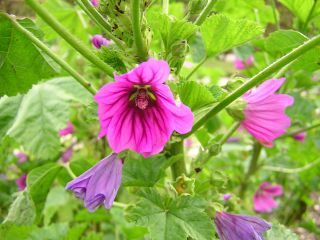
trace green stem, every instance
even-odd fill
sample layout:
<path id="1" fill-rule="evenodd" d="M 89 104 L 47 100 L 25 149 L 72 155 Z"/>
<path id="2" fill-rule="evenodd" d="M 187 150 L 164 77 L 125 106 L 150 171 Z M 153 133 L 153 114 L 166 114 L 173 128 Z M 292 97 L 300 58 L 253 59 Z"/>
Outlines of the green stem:
<path id="1" fill-rule="evenodd" d="M 233 135 L 233 134 L 239 127 L 240 126 L 240 122 L 235 122 L 230 128 L 226 134 L 221 138 L 219 142 L 221 146 L 222 145 Z"/>
<path id="2" fill-rule="evenodd" d="M 192 70 L 188 75 L 187 74 L 186 80 L 189 80 L 196 71 L 207 61 L 208 57 L 206 55 Z"/>
<path id="3" fill-rule="evenodd" d="M 204 22 L 206 18 L 210 13 L 213 7 L 216 2 L 216 0 L 210 0 L 206 6 L 195 21 L 194 24 L 195 24 L 199 26 Z"/>
<path id="4" fill-rule="evenodd" d="M 276 8 L 277 10 L 275 0 L 271 0 L 272 9 L 273 11 L 273 15 L 275 23 L 276 28 L 277 30 L 280 29 L 280 23 L 279 23 L 276 11 Z"/>
<path id="5" fill-rule="evenodd" d="M 317 1 L 319 0 L 314 0 L 312 7 L 309 13 L 307 18 L 302 27 L 303 32 L 306 28 L 307 28 L 308 24 L 311 19 L 313 13 L 317 4 Z"/>
<path id="6" fill-rule="evenodd" d="M 277 140 L 282 138 L 291 137 L 299 133 L 309 131 L 315 128 L 320 127 L 320 123 L 319 123 L 312 125 L 308 127 L 302 128 L 293 132 L 282 135 L 281 137 L 277 138 Z"/>
<path id="7" fill-rule="evenodd" d="M 89 82 L 88 82 L 78 73 L 73 69 L 70 65 L 60 58 L 54 53 L 42 42 L 30 32 L 23 27 L 11 17 L 6 14 L 0 13 L 0 15 L 5 17 L 11 20 L 12 24 L 28 38 L 38 47 L 42 50 L 50 57 L 59 65 L 71 75 L 77 81 L 91 93 L 95 95 L 96 91 Z"/>
<path id="8" fill-rule="evenodd" d="M 122 203 L 114 201 L 113 204 L 114 207 L 125 208 L 126 208 L 130 205 Z"/>
<path id="9" fill-rule="evenodd" d="M 64 26 L 59 23 L 47 10 L 34 0 L 25 0 L 28 5 L 51 27 L 76 50 L 91 62 L 105 72 L 111 77 L 113 77 L 113 73 L 115 70 L 107 64 L 103 62 L 100 58 L 95 55 L 92 50 L 88 48 L 71 34 L 70 32 L 66 30 Z"/>
<path id="10" fill-rule="evenodd" d="M 71 178 L 72 177 L 74 179 L 77 177 L 73 172 L 71 168 L 70 169 L 70 164 L 68 163 L 66 164 L 61 165 L 67 170 L 67 171 Z"/>
<path id="11" fill-rule="evenodd" d="M 170 151 L 172 156 L 179 155 L 181 155 L 181 157 L 179 160 L 175 161 L 175 163 L 171 165 L 172 176 L 173 180 L 175 180 L 180 176 L 184 174 L 186 174 L 186 168 L 185 164 L 183 151 L 184 151 L 183 143 L 182 139 L 181 141 L 177 142 L 171 144 L 171 151 Z"/>
<path id="12" fill-rule="evenodd" d="M 168 14 L 169 12 L 169 0 L 164 0 L 162 1 L 163 5 L 163 12 L 164 14 Z"/>
<path id="13" fill-rule="evenodd" d="M 250 178 L 256 171 L 258 167 L 258 162 L 262 147 L 260 143 L 256 142 L 255 142 L 253 146 L 253 153 L 250 162 L 248 170 L 245 175 L 241 183 L 239 192 L 239 196 L 242 197 L 243 197 L 247 189 Z"/>
<path id="14" fill-rule="evenodd" d="M 122 41 L 121 41 L 117 38 L 111 33 L 111 27 L 109 24 L 104 18 L 92 5 L 88 0 L 78 0 L 76 1 L 82 3 L 86 10 L 90 13 L 89 17 L 91 17 L 98 25 L 102 26 L 105 32 L 105 35 L 110 39 L 114 41 L 120 48 L 124 50 L 125 48 L 125 47 Z"/>
<path id="15" fill-rule="evenodd" d="M 254 76 L 248 81 L 238 88 L 231 93 L 220 102 L 216 105 L 212 107 L 210 111 L 206 114 L 198 121 L 194 125 L 192 131 L 189 133 L 182 136 L 184 137 L 188 137 L 197 130 L 208 120 L 225 108 L 234 101 L 240 97 L 249 90 L 259 84 L 269 76 L 278 70 L 294 60 L 309 50 L 316 46 L 320 44 L 320 35 L 319 35 L 307 41 L 303 44 L 290 52 L 273 63 L 264 69 Z"/>
<path id="16" fill-rule="evenodd" d="M 136 47 L 137 53 L 138 56 L 140 61 L 144 61 L 147 59 L 148 55 L 146 47 L 142 37 L 141 28 L 141 22 L 140 18 L 141 14 L 140 7 L 140 0 L 132 0 L 131 8 L 132 20 L 132 25 L 133 35 Z"/>
<path id="17" fill-rule="evenodd" d="M 287 168 L 280 167 L 268 166 L 263 166 L 263 170 L 278 172 L 289 174 L 293 174 L 302 172 L 307 170 L 319 164 L 320 163 L 320 159 L 317 160 L 312 162 L 302 167 L 298 168 L 291 169 Z"/>

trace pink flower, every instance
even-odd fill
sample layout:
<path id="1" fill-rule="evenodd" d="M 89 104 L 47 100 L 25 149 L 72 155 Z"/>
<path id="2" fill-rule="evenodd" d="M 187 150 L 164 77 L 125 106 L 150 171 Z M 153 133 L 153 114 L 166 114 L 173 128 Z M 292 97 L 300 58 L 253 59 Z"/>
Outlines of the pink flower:
<path id="1" fill-rule="evenodd" d="M 111 41 L 105 38 L 101 35 L 97 34 L 98 35 L 94 35 L 91 39 L 91 41 L 94 47 L 98 49 L 99 49 L 103 46 L 107 46 L 111 44 Z"/>
<path id="2" fill-rule="evenodd" d="M 232 198 L 232 194 L 228 193 L 223 195 L 223 200 L 227 202 L 228 201 Z"/>
<path id="3" fill-rule="evenodd" d="M 99 138 L 107 136 L 110 147 L 117 153 L 127 149 L 135 151 L 146 157 L 161 152 L 174 130 L 182 134 L 189 132 L 191 130 L 193 122 L 193 114 L 188 106 L 181 104 L 179 106 L 175 103 L 173 94 L 168 86 L 164 84 L 170 74 L 170 69 L 167 62 L 159 60 L 150 59 L 129 72 L 119 76 L 115 75 L 115 82 L 107 84 L 100 89 L 94 98 L 98 105 L 98 115 L 101 127 Z"/>
<path id="4" fill-rule="evenodd" d="M 59 132 L 59 136 L 62 137 L 73 133 L 74 131 L 74 125 L 70 122 L 68 122 L 66 128 L 61 129 Z"/>
<path id="5" fill-rule="evenodd" d="M 254 57 L 252 56 L 251 56 L 246 60 L 242 60 L 239 58 L 235 59 L 234 63 L 234 67 L 238 70 L 243 70 L 253 65 L 254 61 Z"/>
<path id="6" fill-rule="evenodd" d="M 19 191 L 23 191 L 24 190 L 26 186 L 26 182 L 27 176 L 28 175 L 24 174 L 22 176 L 17 179 L 16 180 L 16 184 L 19 190 Z"/>
<path id="7" fill-rule="evenodd" d="M 301 132 L 296 134 L 292 137 L 297 141 L 302 142 L 304 142 L 307 134 L 306 132 Z"/>
<path id="8" fill-rule="evenodd" d="M 99 5 L 99 0 L 91 0 L 91 4 L 95 7 L 98 7 Z"/>
<path id="9" fill-rule="evenodd" d="M 254 205 L 254 210 L 257 212 L 270 212 L 273 210 L 272 209 L 276 208 L 278 204 L 277 203 L 273 198 L 277 196 L 281 196 L 283 194 L 283 190 L 281 185 L 273 185 L 268 182 L 263 182 L 259 187 L 259 188 L 254 195 L 253 201 Z"/>
<path id="10" fill-rule="evenodd" d="M 73 154 L 73 146 L 68 147 L 66 150 L 65 150 L 61 156 L 61 159 L 63 163 L 65 163 L 69 162 L 69 161 L 71 158 Z"/>
<path id="11" fill-rule="evenodd" d="M 21 164 L 27 161 L 28 159 L 28 157 L 24 152 L 20 151 L 13 154 L 18 158 L 18 163 Z"/>
<path id="12" fill-rule="evenodd" d="M 294 100 L 291 96 L 284 94 L 275 94 L 285 80 L 285 77 L 280 79 L 275 79 L 267 80 L 255 89 L 252 89 L 243 95 L 243 98 L 247 104 L 247 105 L 244 111 L 245 119 L 241 122 L 241 126 L 244 128 L 261 143 L 267 147 L 273 147 L 273 140 L 285 133 L 286 129 L 290 126 L 291 122 L 290 118 L 285 113 L 285 108 L 293 104 Z"/>

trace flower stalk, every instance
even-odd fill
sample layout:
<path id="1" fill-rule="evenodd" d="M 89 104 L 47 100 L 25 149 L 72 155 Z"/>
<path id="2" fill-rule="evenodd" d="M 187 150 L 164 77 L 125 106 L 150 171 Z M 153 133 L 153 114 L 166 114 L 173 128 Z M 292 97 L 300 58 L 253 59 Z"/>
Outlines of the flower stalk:
<path id="1" fill-rule="evenodd" d="M 304 132 L 309 131 L 315 128 L 320 127 L 320 123 L 317 123 L 308 127 L 302 128 L 293 132 L 285 134 L 278 138 L 279 139 L 289 137 L 291 137 L 297 134 Z"/>
<path id="2" fill-rule="evenodd" d="M 209 110 L 209 112 L 203 116 L 200 120 L 195 123 L 191 132 L 182 136 L 187 137 L 196 131 L 208 120 L 224 109 L 234 101 L 240 97 L 249 90 L 265 80 L 269 76 L 277 71 L 286 65 L 302 55 L 311 49 L 319 45 L 320 43 L 320 35 L 319 35 L 307 41 L 303 44 L 293 50 L 276 61 L 264 69 L 254 76 L 248 81 L 238 88 L 231 93 L 220 102 Z"/>
<path id="3" fill-rule="evenodd" d="M 224 136 L 220 139 L 219 144 L 222 145 L 228 140 L 239 127 L 240 126 L 240 122 L 235 122 L 230 128 Z"/>
<path id="4" fill-rule="evenodd" d="M 132 22 L 132 27 L 134 40 L 138 57 L 141 62 L 146 60 L 148 56 L 148 54 L 146 46 L 144 41 L 143 40 L 141 29 L 141 21 L 140 16 L 141 18 L 140 0 L 132 0 L 131 6 Z"/>
<path id="5" fill-rule="evenodd" d="M 170 147 L 171 152 L 170 150 L 172 156 L 176 156 L 179 155 L 180 157 L 176 162 L 171 165 L 171 169 L 172 175 L 173 180 L 175 180 L 180 176 L 181 176 L 186 173 L 186 168 L 184 158 L 184 150 L 183 141 L 181 140 L 182 141 L 172 143 Z"/>
<path id="6" fill-rule="evenodd" d="M 186 80 L 189 80 L 196 71 L 207 61 L 208 57 L 206 55 L 192 70 L 188 75 L 187 74 Z"/>
<path id="7" fill-rule="evenodd" d="M 88 60 L 96 66 L 102 70 L 111 77 L 113 77 L 113 73 L 115 70 L 107 64 L 103 62 L 100 58 L 96 56 L 93 52 L 77 39 L 56 20 L 47 10 L 34 0 L 25 0 L 28 5 L 51 27 L 53 29 L 77 51 Z"/>
<path id="8" fill-rule="evenodd" d="M 216 0 L 210 0 L 209 2 L 203 10 L 195 21 L 194 24 L 198 25 L 199 26 L 204 22 L 206 18 L 210 13 L 213 7 L 216 2 Z"/>

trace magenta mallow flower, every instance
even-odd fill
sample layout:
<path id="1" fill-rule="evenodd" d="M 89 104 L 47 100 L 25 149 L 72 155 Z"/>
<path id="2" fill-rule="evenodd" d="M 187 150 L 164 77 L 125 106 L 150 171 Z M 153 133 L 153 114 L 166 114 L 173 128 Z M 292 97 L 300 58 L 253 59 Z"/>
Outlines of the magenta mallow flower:
<path id="1" fill-rule="evenodd" d="M 243 70 L 253 65 L 254 61 L 254 58 L 255 57 L 251 56 L 246 60 L 241 60 L 240 58 L 236 58 L 234 62 L 234 67 L 238 70 Z"/>
<path id="2" fill-rule="evenodd" d="M 68 122 L 66 127 L 60 130 L 59 132 L 59 136 L 62 137 L 73 133 L 74 131 L 74 125 L 70 122 Z"/>
<path id="3" fill-rule="evenodd" d="M 103 46 L 107 46 L 111 44 L 111 41 L 105 38 L 101 35 L 97 34 L 98 35 L 94 35 L 91 39 L 91 41 L 94 47 L 98 49 L 99 49 Z"/>
<path id="4" fill-rule="evenodd" d="M 121 183 L 123 162 L 116 154 L 112 154 L 99 162 L 94 166 L 76 178 L 71 181 L 66 185 L 66 189 L 70 190 L 74 192 L 75 196 L 83 200 L 86 208 L 91 212 L 95 211 L 97 207 L 103 204 L 107 210 L 111 208 Z"/>
<path id="5" fill-rule="evenodd" d="M 99 0 L 91 0 L 91 4 L 95 7 L 98 7 L 99 5 Z"/>
<path id="6" fill-rule="evenodd" d="M 18 163 L 21 164 L 27 161 L 28 160 L 28 156 L 23 152 L 21 151 L 19 151 L 13 154 L 18 158 Z"/>
<path id="7" fill-rule="evenodd" d="M 17 179 L 16 180 L 16 184 L 19 190 L 19 191 L 23 191 L 26 187 L 26 182 L 27 176 L 28 175 L 24 174 L 22 176 Z"/>
<path id="8" fill-rule="evenodd" d="M 223 212 L 217 212 L 216 216 L 214 220 L 216 227 L 220 240 L 263 240 L 263 235 L 265 231 L 271 229 L 271 225 L 262 219 L 254 216 L 248 216 L 244 215 L 234 214 Z"/>
<path id="9" fill-rule="evenodd" d="M 223 199 L 224 201 L 228 201 L 232 198 L 232 194 L 228 193 L 223 195 Z"/>
<path id="10" fill-rule="evenodd" d="M 189 108 L 183 104 L 179 105 L 175 103 L 174 97 L 169 87 L 164 84 L 170 74 L 170 69 L 166 61 L 150 59 L 129 72 L 119 76 L 115 75 L 115 82 L 104 85 L 98 92 L 94 98 L 98 105 L 98 115 L 101 127 L 99 138 L 106 136 L 110 146 L 116 153 L 129 149 L 141 154 L 146 157 L 161 152 L 174 130 L 182 134 L 189 132 L 191 130 L 193 122 L 193 114 Z"/>
<path id="11" fill-rule="evenodd" d="M 292 105 L 294 101 L 293 97 L 285 94 L 275 94 L 285 80 L 285 77 L 280 79 L 275 79 L 267 80 L 255 89 L 252 89 L 243 95 L 243 99 L 247 104 L 244 111 L 244 119 L 241 123 L 241 126 L 245 129 L 262 144 L 267 147 L 273 147 L 273 140 L 284 134 L 291 123 L 290 118 L 285 113 L 286 107 Z"/>
<path id="12" fill-rule="evenodd" d="M 301 133 L 294 134 L 293 137 L 296 141 L 303 142 L 304 142 L 307 134 L 306 132 L 299 132 Z"/>
<path id="13" fill-rule="evenodd" d="M 255 194 L 254 195 L 253 200 L 254 206 L 254 210 L 257 212 L 270 212 L 279 205 L 277 203 L 274 199 L 274 197 L 279 196 L 283 194 L 283 190 L 281 185 L 273 185 L 268 182 L 263 182 L 259 187 Z"/>

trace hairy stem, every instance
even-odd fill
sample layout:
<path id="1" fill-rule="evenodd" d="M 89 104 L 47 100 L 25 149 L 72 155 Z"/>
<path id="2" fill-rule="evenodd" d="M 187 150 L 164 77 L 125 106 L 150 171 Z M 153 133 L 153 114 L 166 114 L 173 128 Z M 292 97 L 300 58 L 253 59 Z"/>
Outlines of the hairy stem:
<path id="1" fill-rule="evenodd" d="M 132 20 L 132 27 L 134 40 L 138 56 L 140 61 L 144 61 L 147 59 L 148 55 L 144 40 L 143 39 L 141 29 L 141 21 L 140 16 L 141 18 L 140 4 L 140 0 L 132 0 L 131 8 Z"/>
<path id="2" fill-rule="evenodd" d="M 262 169 L 264 170 L 278 172 L 289 174 L 293 174 L 302 172 L 307 170 L 319 164 L 320 164 L 320 159 L 318 159 L 304 166 L 299 168 L 295 168 L 293 169 L 281 167 L 271 166 L 263 166 Z"/>
<path id="3" fill-rule="evenodd" d="M 193 68 L 191 72 L 187 75 L 186 80 L 189 80 L 196 71 L 207 61 L 208 57 L 207 56 L 205 57 Z"/>
<path id="4" fill-rule="evenodd" d="M 62 165 L 66 170 L 72 179 L 74 179 L 78 176 L 75 175 L 70 167 L 70 165 L 71 164 L 67 163 Z"/>
<path id="5" fill-rule="evenodd" d="M 194 23 L 199 26 L 204 22 L 206 18 L 210 13 L 213 7 L 216 2 L 216 0 L 209 0 L 208 4 L 206 6 L 195 21 Z"/>
<path id="6" fill-rule="evenodd" d="M 253 146 L 253 151 L 249 166 L 249 167 L 241 183 L 239 192 L 239 196 L 242 197 L 243 197 L 247 189 L 250 178 L 257 170 L 258 166 L 258 161 L 261 151 L 262 147 L 260 143 L 256 142 L 255 142 Z"/>
<path id="7" fill-rule="evenodd" d="M 195 123 L 191 132 L 182 136 L 187 137 L 197 130 L 208 120 L 225 108 L 234 101 L 240 97 L 249 90 L 265 80 L 269 76 L 297 58 L 302 55 L 309 50 L 315 47 L 320 44 L 320 35 L 319 35 L 307 41 L 303 44 L 290 52 L 273 63 L 264 69 L 254 76 L 248 81 L 238 88 L 231 93 L 220 102 L 216 105 L 211 108 L 200 120 Z"/>
<path id="8" fill-rule="evenodd" d="M 315 128 L 320 127 L 320 123 L 316 123 L 316 124 L 303 128 L 300 129 L 292 132 L 290 133 L 285 134 L 278 138 L 279 139 L 289 137 L 291 137 L 299 133 L 300 133 L 304 132 L 309 131 Z"/>
<path id="9" fill-rule="evenodd" d="M 186 173 L 186 168 L 185 164 L 183 150 L 184 152 L 183 141 L 179 141 L 179 142 L 172 143 L 171 146 L 170 152 L 172 156 L 179 155 L 180 153 L 181 157 L 181 158 L 171 165 L 172 176 L 173 180 L 174 180 L 178 179 L 176 178 Z"/>
<path id="10" fill-rule="evenodd" d="M 50 57 L 60 66 L 72 76 L 77 81 L 91 93 L 95 95 L 96 91 L 89 82 L 88 82 L 78 73 L 67 63 L 50 50 L 47 46 L 36 37 L 33 34 L 23 27 L 11 17 L 6 14 L 0 13 L 0 15 L 5 17 L 11 20 L 15 27 L 20 31 L 28 38 L 38 47 L 43 51 Z"/>
<path id="11" fill-rule="evenodd" d="M 121 49 L 125 49 L 124 43 L 113 35 L 111 32 L 111 27 L 107 21 L 104 18 L 92 5 L 88 0 L 78 0 L 76 1 L 82 3 L 86 10 L 90 13 L 89 17 L 91 17 L 98 25 L 102 26 L 105 32 L 105 35 L 110 39 L 114 41 Z"/>
<path id="12" fill-rule="evenodd" d="M 51 27 L 53 29 L 77 51 L 88 60 L 96 66 L 98 67 L 106 73 L 111 77 L 113 77 L 113 73 L 115 70 L 107 64 L 103 62 L 100 58 L 95 55 L 92 50 L 88 48 L 71 34 L 70 32 L 66 30 L 64 26 L 59 23 L 47 10 L 34 0 L 25 0 L 28 5 Z"/>
<path id="13" fill-rule="evenodd" d="M 225 135 L 220 139 L 219 143 L 222 145 L 228 140 L 239 127 L 240 126 L 240 122 L 235 122 L 229 129 Z"/>

